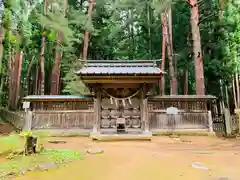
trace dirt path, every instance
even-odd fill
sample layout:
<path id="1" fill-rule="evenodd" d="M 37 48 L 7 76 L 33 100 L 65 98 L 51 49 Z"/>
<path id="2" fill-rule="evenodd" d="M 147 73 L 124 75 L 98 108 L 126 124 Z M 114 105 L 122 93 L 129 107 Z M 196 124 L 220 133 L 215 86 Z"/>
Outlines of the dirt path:
<path id="1" fill-rule="evenodd" d="M 184 180 L 188 179 L 201 180 L 217 180 L 221 177 L 228 177 L 229 180 L 239 180 L 240 174 L 239 168 L 240 166 L 240 141 L 232 140 L 224 140 L 208 137 L 186 137 L 179 139 L 174 139 L 166 137 L 156 137 L 150 142 L 108 142 L 94 143 L 86 138 L 65 138 L 68 144 L 61 144 L 57 145 L 51 144 L 47 144 L 47 147 L 75 149 L 82 152 L 89 148 L 100 148 L 104 150 L 104 155 L 86 155 L 84 160 L 78 161 L 56 170 L 47 172 L 35 173 L 30 173 L 24 176 L 17 178 L 17 180 L 48 180 L 52 179 L 65 180 L 122 180 L 160 180 Z M 200 162 L 207 166 L 209 170 L 194 169 L 192 166 L 192 162 Z"/>

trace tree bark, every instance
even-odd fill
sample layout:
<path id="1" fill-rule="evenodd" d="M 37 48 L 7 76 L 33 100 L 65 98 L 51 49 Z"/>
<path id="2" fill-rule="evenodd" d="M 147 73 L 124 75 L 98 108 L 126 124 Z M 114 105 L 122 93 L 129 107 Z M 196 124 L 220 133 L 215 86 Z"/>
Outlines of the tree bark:
<path id="1" fill-rule="evenodd" d="M 233 95 L 235 108 L 237 108 L 238 107 L 236 93 L 235 82 L 235 78 L 233 77 L 232 81 Z"/>
<path id="2" fill-rule="evenodd" d="M 169 18 L 167 21 L 167 30 L 166 41 L 167 47 L 166 45 L 167 49 L 167 55 L 169 62 L 169 68 L 170 82 L 171 86 L 170 87 L 170 94 L 172 95 L 176 95 L 177 93 L 177 86 L 175 74 L 174 70 L 173 55 L 173 51 L 171 47 L 172 47 L 170 40 L 172 35 L 171 33 L 170 35 L 171 31 L 170 28 L 172 28 L 171 21 L 169 23 Z M 171 12 L 172 11 L 168 9 L 167 13 L 165 14 L 168 14 L 168 17 Z"/>
<path id="3" fill-rule="evenodd" d="M 189 4 L 190 4 L 191 14 L 191 24 L 192 30 L 193 48 L 194 56 L 195 70 L 196 88 L 196 94 L 199 95 L 204 95 L 205 93 L 204 74 L 203 63 L 201 45 L 201 40 L 199 27 L 198 22 L 199 24 L 199 12 L 198 7 L 197 0 L 188 0 Z"/>
<path id="4" fill-rule="evenodd" d="M 30 89 L 30 77 L 32 68 L 34 63 L 34 58 L 35 58 L 33 55 L 29 65 L 27 72 L 26 79 L 26 87 L 27 93 L 26 93 L 28 96 Z"/>
<path id="5" fill-rule="evenodd" d="M 220 20 L 222 20 L 222 18 L 224 6 L 226 2 L 226 0 L 219 0 L 219 8 L 218 15 Z"/>
<path id="6" fill-rule="evenodd" d="M 161 16 L 162 33 L 162 55 L 161 70 L 164 71 L 165 69 L 165 65 L 166 49 L 166 39 L 167 31 L 166 18 L 165 13 L 162 13 Z M 165 95 L 165 77 L 163 76 L 162 75 L 161 80 L 159 86 L 160 95 Z"/>
<path id="7" fill-rule="evenodd" d="M 184 95 L 188 95 L 188 79 L 189 73 L 188 75 L 188 70 L 186 70 L 184 76 L 185 74 L 184 81 Z"/>
<path id="8" fill-rule="evenodd" d="M 240 103 L 240 97 L 239 84 L 239 80 L 238 73 L 236 73 L 235 77 L 236 81 L 236 85 L 237 93 L 236 98 L 237 96 L 237 109 L 239 107 Z"/>
<path id="9" fill-rule="evenodd" d="M 4 28 L 2 27 L 0 27 L 0 73 L 1 85 L 0 94 L 1 92 L 0 97 L 0 106 L 2 106 L 2 100 L 1 102 L 2 98 L 2 94 L 4 93 L 2 93 L 3 89 L 2 87 L 3 87 L 4 78 L 3 69 L 3 53 L 4 49 L 3 45 L 4 37 L 5 37 Z"/>
<path id="10" fill-rule="evenodd" d="M 41 49 L 39 61 L 41 75 L 40 82 L 40 94 L 43 95 L 44 95 L 45 91 L 45 71 L 44 67 L 45 62 L 44 57 L 45 52 L 46 40 L 45 29 L 43 26 L 43 30 L 41 44 Z M 44 0 L 44 9 L 43 14 L 46 15 L 47 7 L 47 0 Z"/>
<path id="11" fill-rule="evenodd" d="M 85 59 L 87 59 L 88 50 L 89 36 L 89 32 L 87 31 L 85 32 L 84 41 L 84 46 L 83 55 L 83 59 L 87 60 Z M 92 17 L 92 13 L 94 4 L 94 0 L 89 0 L 90 2 L 88 10 L 88 18 L 91 19 Z"/>
<path id="12" fill-rule="evenodd" d="M 20 86 L 21 84 L 21 77 L 22 65 L 23 51 L 19 50 L 18 51 L 16 54 L 16 65 L 15 63 L 16 69 L 15 68 L 16 72 L 14 72 L 16 76 L 15 79 L 16 77 L 16 86 L 13 87 L 16 87 L 16 91 L 15 100 L 14 109 L 16 109 L 19 101 Z"/>
<path id="13" fill-rule="evenodd" d="M 82 59 L 83 57 L 82 44 L 80 44 L 80 48 L 79 59 Z"/>
<path id="14" fill-rule="evenodd" d="M 148 19 L 148 50 L 149 58 L 152 59 L 152 47 L 151 32 L 152 19 L 151 15 L 152 13 L 151 10 L 152 12 L 151 6 L 148 2 L 147 4 L 147 8 L 148 16 L 147 15 Z"/>
<path id="15" fill-rule="evenodd" d="M 34 84 L 35 82 L 34 90 L 34 94 L 37 95 L 39 91 L 39 68 L 37 67 L 35 74 L 35 80 Z"/>
<path id="16" fill-rule="evenodd" d="M 14 94 L 13 91 L 13 78 L 14 80 L 13 75 L 14 60 L 13 62 L 14 58 L 14 53 L 13 53 L 11 48 L 9 48 L 9 52 L 8 65 L 8 90 L 9 90 L 8 95 L 8 109 L 11 109 L 12 108 L 13 94 Z"/>
<path id="17" fill-rule="evenodd" d="M 60 70 L 62 54 L 62 51 L 57 48 L 56 50 L 55 61 L 54 67 L 52 71 L 51 82 L 52 80 L 51 87 L 51 94 L 54 95 L 58 95 L 60 90 L 59 84 L 60 82 Z M 57 47 L 61 47 L 63 42 L 63 38 L 62 33 L 60 30 L 58 33 Z M 64 12 L 64 16 L 65 16 L 68 3 L 68 0 L 64 0 L 64 6 L 63 4 Z"/>

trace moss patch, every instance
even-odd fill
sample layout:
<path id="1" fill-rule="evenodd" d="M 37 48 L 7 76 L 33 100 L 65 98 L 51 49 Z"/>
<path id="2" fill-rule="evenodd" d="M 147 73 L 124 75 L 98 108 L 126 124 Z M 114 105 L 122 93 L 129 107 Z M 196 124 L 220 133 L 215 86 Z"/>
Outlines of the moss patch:
<path id="1" fill-rule="evenodd" d="M 66 131 L 62 130 L 62 131 L 46 130 L 36 130 L 32 133 L 34 134 L 47 137 L 89 137 L 90 133 L 86 132 L 79 132 L 75 131 L 77 132 L 72 131 L 72 132 L 70 131 Z"/>
<path id="2" fill-rule="evenodd" d="M 17 150 L 18 149 L 23 149 L 24 144 L 23 141 L 24 141 L 23 138 L 22 138 L 17 134 L 10 134 L 12 135 L 0 137 L 0 155 L 1 155 L 13 152 Z"/>
<path id="3" fill-rule="evenodd" d="M 54 166 L 58 167 L 58 166 L 66 164 L 74 160 L 78 160 L 82 159 L 80 154 L 81 153 L 70 150 L 65 150 L 63 149 L 59 150 L 51 149 L 47 149 L 40 152 L 40 153 L 29 156 L 18 156 L 8 160 L 0 164 L 0 179 L 6 179 L 10 176 L 17 176 L 21 174 L 23 174 L 28 171 L 44 171 L 44 169 L 38 167 L 51 163 L 55 165 Z"/>
<path id="4" fill-rule="evenodd" d="M 215 133 L 214 132 L 202 131 L 197 131 L 199 130 L 193 131 L 186 131 L 182 130 L 180 131 L 157 131 L 153 132 L 153 136 L 164 136 L 175 135 L 182 136 L 180 135 L 184 136 L 182 135 L 187 136 L 215 136 Z"/>

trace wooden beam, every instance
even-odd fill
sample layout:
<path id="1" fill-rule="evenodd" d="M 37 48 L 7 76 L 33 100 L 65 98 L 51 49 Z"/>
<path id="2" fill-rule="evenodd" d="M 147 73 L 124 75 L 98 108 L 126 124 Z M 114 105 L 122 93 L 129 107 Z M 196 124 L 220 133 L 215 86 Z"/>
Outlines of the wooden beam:
<path id="1" fill-rule="evenodd" d="M 131 83 L 125 83 L 121 84 L 121 87 L 128 88 L 136 88 L 140 87 L 140 85 Z M 109 83 L 107 84 L 102 84 L 101 87 L 104 88 L 116 88 L 116 84 L 114 83 Z"/>
<path id="2" fill-rule="evenodd" d="M 153 84 L 157 83 L 159 79 L 147 80 L 110 80 L 104 79 L 106 80 L 100 79 L 98 80 L 84 80 L 84 83 L 89 84 L 102 84 L 106 83 L 115 84 L 126 84 L 124 83 L 133 84 L 137 84 L 146 83 Z"/>

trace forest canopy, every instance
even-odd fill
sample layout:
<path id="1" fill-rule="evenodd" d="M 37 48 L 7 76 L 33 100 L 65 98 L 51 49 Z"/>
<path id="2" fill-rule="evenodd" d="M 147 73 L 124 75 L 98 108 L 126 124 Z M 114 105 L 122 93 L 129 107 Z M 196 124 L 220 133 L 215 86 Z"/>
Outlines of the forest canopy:
<path id="1" fill-rule="evenodd" d="M 176 82 L 176 93 L 181 94 L 186 93 L 186 81 L 188 85 L 188 94 L 196 94 L 196 65 L 194 61 L 194 37 L 191 19 L 194 13 L 191 9 L 191 0 L 76 0 L 5 0 L 0 2 L 1 25 L 0 32 L 0 102 L 2 106 L 7 106 L 12 109 L 17 109 L 22 96 L 30 94 L 87 94 L 88 90 L 74 73 L 75 69 L 82 68 L 79 59 L 102 59 L 106 60 L 117 59 L 127 60 L 136 59 L 162 59 L 163 51 L 163 20 L 168 18 L 168 32 L 170 36 L 166 41 L 170 46 L 166 54 L 165 67 L 166 72 L 164 94 L 170 94 L 173 76 Z M 224 85 L 231 93 L 232 80 L 239 71 L 240 67 L 240 2 L 232 0 L 200 0 L 197 3 L 199 20 L 197 24 L 200 33 L 201 47 L 201 57 L 203 66 L 205 93 L 220 96 L 220 87 Z M 171 21 L 169 17 L 168 10 L 171 10 Z"/>

